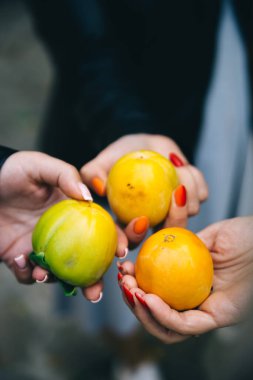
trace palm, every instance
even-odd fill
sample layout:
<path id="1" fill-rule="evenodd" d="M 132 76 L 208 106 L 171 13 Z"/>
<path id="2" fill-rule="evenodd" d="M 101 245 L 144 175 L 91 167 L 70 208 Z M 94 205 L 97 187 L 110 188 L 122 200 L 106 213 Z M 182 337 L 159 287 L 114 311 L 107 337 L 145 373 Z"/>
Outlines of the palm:
<path id="1" fill-rule="evenodd" d="M 4 193 L 1 193 L 0 212 L 1 237 L 0 242 L 0 248 L 1 256 L 8 266 L 11 267 L 13 262 L 13 258 L 22 254 L 26 254 L 32 251 L 31 238 L 32 230 L 40 215 L 51 205 L 65 197 L 58 189 L 36 183 L 27 177 L 24 172 L 24 175 L 16 176 L 16 179 L 9 184 L 5 183 L 3 187 L 9 190 Z M 5 181 L 4 176 L 1 182 Z"/>
<path id="2" fill-rule="evenodd" d="M 247 218 L 239 218 L 233 219 L 212 225 L 200 233 L 200 237 L 205 241 L 212 254 L 214 265 L 214 275 L 213 290 L 211 294 L 202 304 L 198 309 L 181 312 L 172 309 L 167 305 L 157 296 L 150 294 L 144 294 L 142 290 L 138 289 L 134 276 L 134 266 L 129 263 L 125 263 L 125 270 L 131 276 L 125 276 L 123 280 L 134 295 L 137 292 L 142 294 L 145 301 L 148 306 L 148 311 L 144 309 L 136 299 L 133 311 L 149 332 L 167 343 L 177 342 L 185 339 L 190 336 L 200 334 L 216 328 L 228 326 L 239 322 L 245 312 L 246 307 L 250 300 L 253 275 L 253 239 L 252 235 L 253 223 L 253 217 Z"/>

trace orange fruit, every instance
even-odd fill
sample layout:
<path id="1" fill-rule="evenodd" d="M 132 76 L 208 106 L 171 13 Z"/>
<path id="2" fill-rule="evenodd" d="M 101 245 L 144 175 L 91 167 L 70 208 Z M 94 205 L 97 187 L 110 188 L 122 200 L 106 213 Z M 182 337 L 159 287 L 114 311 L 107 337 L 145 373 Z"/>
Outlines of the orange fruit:
<path id="1" fill-rule="evenodd" d="M 146 293 L 156 294 L 166 302 L 171 307 L 177 310 L 183 310 L 192 309 L 200 305 L 208 296 L 211 290 L 213 279 L 213 264 L 210 252 L 201 240 L 192 231 L 177 227 L 163 229 L 152 235 L 145 241 L 137 257 L 135 268 L 136 272 L 136 279 L 139 287 Z"/>
<path id="2" fill-rule="evenodd" d="M 32 238 L 33 248 L 35 255 L 42 256 L 44 261 L 49 267 L 51 272 L 59 279 L 71 285 L 85 287 L 97 282 L 107 270 L 112 262 L 116 251 L 117 241 L 117 234 L 115 224 L 109 213 L 100 206 L 93 202 L 89 202 L 72 200 L 64 200 L 50 207 L 41 217 L 35 227 Z"/>
<path id="3" fill-rule="evenodd" d="M 108 201 L 112 210 L 121 222 L 128 224 L 134 217 L 146 216 L 149 220 L 150 226 L 155 226 L 164 220 L 169 210 L 172 193 L 179 183 L 178 177 L 175 169 L 171 162 L 163 156 L 156 152 L 145 150 L 140 150 L 129 153 L 125 155 L 117 161 L 111 169 L 109 173 L 107 184 L 107 193 Z"/>

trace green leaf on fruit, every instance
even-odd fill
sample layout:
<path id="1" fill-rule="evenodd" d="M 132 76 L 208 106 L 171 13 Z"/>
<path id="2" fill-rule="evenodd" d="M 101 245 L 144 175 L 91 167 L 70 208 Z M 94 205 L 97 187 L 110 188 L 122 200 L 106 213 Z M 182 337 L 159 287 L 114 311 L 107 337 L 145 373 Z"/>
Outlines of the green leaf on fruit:
<path id="1" fill-rule="evenodd" d="M 65 296 L 71 297 L 69 296 L 75 296 L 77 295 L 77 291 L 76 287 L 67 283 L 63 281 L 58 279 L 59 282 L 62 286 L 63 287 Z"/>
<path id="2" fill-rule="evenodd" d="M 45 269 L 51 273 L 50 267 L 46 261 L 44 252 L 41 252 L 37 253 L 31 252 L 29 255 L 29 259 L 36 264 Z M 76 287 L 65 282 L 61 280 L 54 276 L 56 278 L 63 288 L 65 296 L 69 296 L 68 297 L 77 295 L 77 291 Z"/>
<path id="3" fill-rule="evenodd" d="M 37 253 L 31 252 L 29 255 L 29 259 L 41 267 L 49 271 L 50 271 L 50 267 L 49 266 L 45 260 L 45 256 L 44 252 L 41 252 Z"/>

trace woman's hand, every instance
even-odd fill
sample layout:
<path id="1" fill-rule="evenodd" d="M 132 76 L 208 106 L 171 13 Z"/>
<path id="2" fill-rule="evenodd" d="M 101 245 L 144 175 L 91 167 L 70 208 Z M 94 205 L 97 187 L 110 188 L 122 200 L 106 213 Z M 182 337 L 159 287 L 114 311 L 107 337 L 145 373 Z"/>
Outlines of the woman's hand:
<path id="1" fill-rule="evenodd" d="M 242 217 L 223 221 L 212 225 L 200 232 L 199 236 L 206 244 L 212 255 L 214 266 L 214 275 L 213 290 L 209 297 L 196 309 L 180 312 L 172 309 L 157 296 L 152 294 L 146 294 L 138 288 L 134 273 L 134 265 L 130 262 L 120 263 L 119 279 L 123 292 L 125 301 L 142 324 L 150 333 L 165 343 L 175 343 L 217 328 L 228 326 L 238 323 L 244 316 L 252 298 L 253 280 L 253 217 Z"/>
<path id="2" fill-rule="evenodd" d="M 80 200 L 93 200 L 88 189 L 83 183 L 77 170 L 72 166 L 62 161 L 39 152 L 17 152 L 10 156 L 5 162 L 0 172 L 0 259 L 13 271 L 16 276 L 18 281 L 22 283 L 45 282 L 48 280 L 49 276 L 48 272 L 38 266 L 34 267 L 29 260 L 28 256 L 32 249 L 31 237 L 34 226 L 41 215 L 47 208 L 63 199 L 68 197 Z M 89 300 L 97 300 L 102 292 L 102 281 L 82 291 Z"/>
<path id="3" fill-rule="evenodd" d="M 94 159 L 82 167 L 81 171 L 81 175 L 85 183 L 95 191 L 98 195 L 102 196 L 106 195 L 106 184 L 109 171 L 115 162 L 123 155 L 131 151 L 142 149 L 153 150 L 163 155 L 172 161 L 176 168 L 181 184 L 174 192 L 172 197 L 172 201 L 169 213 L 165 221 L 164 226 L 186 226 L 188 216 L 194 215 L 199 212 L 200 203 L 207 199 L 208 193 L 207 185 L 200 171 L 195 167 L 189 164 L 187 160 L 175 142 L 169 138 L 161 135 L 137 134 L 125 136 L 112 143 L 105 149 Z M 143 239 L 149 226 L 148 220 L 145 216 L 131 221 L 124 231 L 130 242 L 137 244 Z"/>

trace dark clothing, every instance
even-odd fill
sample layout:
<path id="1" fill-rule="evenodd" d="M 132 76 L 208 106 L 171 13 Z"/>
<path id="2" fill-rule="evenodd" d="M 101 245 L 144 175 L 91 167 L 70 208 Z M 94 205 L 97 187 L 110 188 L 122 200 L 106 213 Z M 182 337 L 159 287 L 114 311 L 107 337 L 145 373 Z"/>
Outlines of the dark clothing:
<path id="1" fill-rule="evenodd" d="M 46 45 L 56 70 L 54 92 L 48 117 L 42 137 L 43 150 L 75 164 L 80 165 L 93 157 L 110 142 L 125 134 L 143 132 L 167 135 L 175 140 L 191 161 L 201 125 L 205 99 L 211 77 L 215 53 L 216 35 L 222 9 L 222 0 L 183 0 L 179 1 L 157 0 L 26 0 L 33 16 L 37 32 Z M 253 67 L 252 51 L 253 41 L 253 0 L 233 0 L 234 5 L 247 48 L 251 72 Z"/>
<path id="2" fill-rule="evenodd" d="M 18 151 L 11 148 L 5 147 L 0 145 L 0 169 L 1 169 L 3 165 L 9 156 L 17 152 Z"/>

